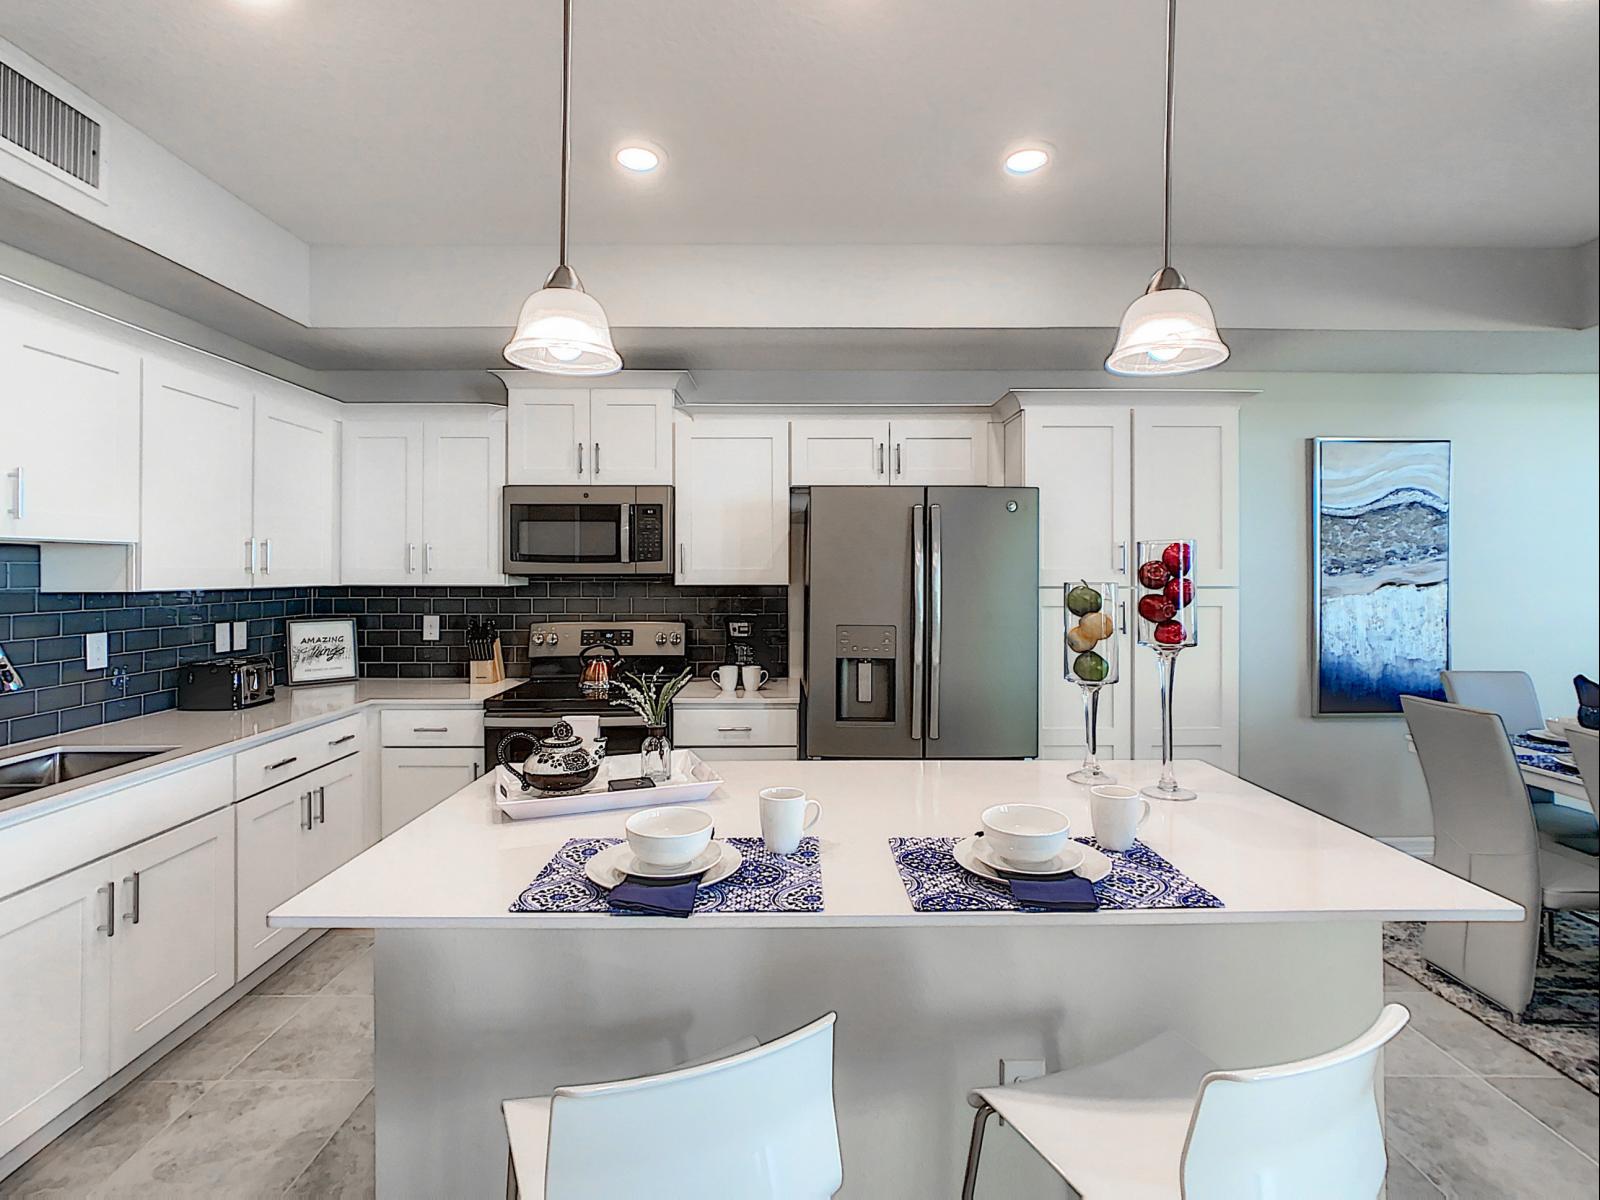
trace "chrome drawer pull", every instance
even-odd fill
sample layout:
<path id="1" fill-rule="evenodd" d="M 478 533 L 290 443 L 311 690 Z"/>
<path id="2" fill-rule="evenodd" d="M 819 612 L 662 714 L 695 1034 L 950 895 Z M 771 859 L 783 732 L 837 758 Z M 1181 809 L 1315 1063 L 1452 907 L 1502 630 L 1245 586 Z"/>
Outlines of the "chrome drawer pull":
<path id="1" fill-rule="evenodd" d="M 717 732 L 753 732 L 752 726 L 730 726 L 728 727 L 718 727 Z"/>
<path id="2" fill-rule="evenodd" d="M 445 733 L 449 732 L 449 727 L 413 727 L 413 733 Z"/>
<path id="3" fill-rule="evenodd" d="M 298 761 L 298 756 L 291 756 L 275 763 L 271 764 L 264 768 L 266 770 L 276 770 Z"/>
<path id="4" fill-rule="evenodd" d="M 329 741 L 328 746 L 335 746 L 343 744 L 355 739 L 357 735 L 352 733 Z"/>

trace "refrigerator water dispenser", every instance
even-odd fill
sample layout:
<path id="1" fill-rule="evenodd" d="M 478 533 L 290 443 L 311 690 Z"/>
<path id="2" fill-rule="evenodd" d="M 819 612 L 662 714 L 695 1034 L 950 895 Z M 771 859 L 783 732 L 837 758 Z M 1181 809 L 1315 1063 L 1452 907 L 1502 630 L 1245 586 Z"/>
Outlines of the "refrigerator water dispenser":
<path id="1" fill-rule="evenodd" d="M 836 627 L 836 719 L 840 721 L 893 723 L 895 719 L 896 629 L 891 625 L 842 625 Z"/>

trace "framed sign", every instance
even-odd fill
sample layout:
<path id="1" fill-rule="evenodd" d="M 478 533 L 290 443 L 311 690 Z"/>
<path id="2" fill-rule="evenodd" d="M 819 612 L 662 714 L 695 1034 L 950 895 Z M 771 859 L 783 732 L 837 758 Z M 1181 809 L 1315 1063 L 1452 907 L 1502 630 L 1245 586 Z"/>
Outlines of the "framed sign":
<path id="1" fill-rule="evenodd" d="M 357 678 L 357 643 L 355 618 L 347 617 L 290 619 L 286 622 L 288 678 L 289 685 L 352 681 Z"/>
<path id="2" fill-rule="evenodd" d="M 1312 592 L 1312 716 L 1399 715 L 1401 694 L 1444 699 L 1439 672 L 1450 665 L 1450 540 L 1451 444 L 1444 440 L 1317 438 L 1310 441 Z"/>

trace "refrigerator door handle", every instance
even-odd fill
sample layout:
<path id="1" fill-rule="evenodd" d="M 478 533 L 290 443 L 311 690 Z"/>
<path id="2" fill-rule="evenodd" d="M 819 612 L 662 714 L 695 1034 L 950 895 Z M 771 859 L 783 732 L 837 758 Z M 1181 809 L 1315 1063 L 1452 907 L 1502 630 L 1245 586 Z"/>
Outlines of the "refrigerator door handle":
<path id="1" fill-rule="evenodd" d="M 941 505 L 932 503 L 929 510 L 930 538 L 930 571 L 931 579 L 930 618 L 929 707 L 928 734 L 931 739 L 940 738 L 940 680 L 942 637 L 942 548 Z"/>
<path id="2" fill-rule="evenodd" d="M 922 504 L 912 506 L 913 560 L 913 609 L 910 737 L 915 740 L 922 739 L 922 709 L 926 600 L 926 583 L 925 510 Z"/>

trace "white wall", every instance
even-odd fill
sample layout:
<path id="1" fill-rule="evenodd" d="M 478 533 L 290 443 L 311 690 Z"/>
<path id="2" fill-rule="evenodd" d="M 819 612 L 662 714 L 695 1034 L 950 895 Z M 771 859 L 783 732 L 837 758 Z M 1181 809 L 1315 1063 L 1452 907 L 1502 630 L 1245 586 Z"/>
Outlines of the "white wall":
<path id="1" fill-rule="evenodd" d="M 1406 750 L 1402 718 L 1311 719 L 1309 712 L 1307 438 L 1320 435 L 1442 437 L 1452 440 L 1453 496 L 1451 572 L 1453 660 L 1461 669 L 1523 669 L 1532 673 L 1547 715 L 1574 713 L 1573 674 L 1596 675 L 1600 652 L 1600 618 L 1597 614 L 1597 497 L 1600 493 L 1600 407 L 1595 376 L 1281 375 L 1248 377 L 1263 393 L 1245 402 L 1241 412 L 1241 770 L 1249 779 L 1372 834 L 1398 837 L 1431 835 L 1431 819 L 1416 757 Z"/>

